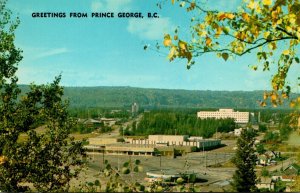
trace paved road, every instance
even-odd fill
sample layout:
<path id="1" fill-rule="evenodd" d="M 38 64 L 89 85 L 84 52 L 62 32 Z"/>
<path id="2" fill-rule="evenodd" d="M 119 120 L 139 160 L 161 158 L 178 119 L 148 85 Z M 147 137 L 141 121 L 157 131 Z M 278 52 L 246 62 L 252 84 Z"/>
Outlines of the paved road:
<path id="1" fill-rule="evenodd" d="M 104 155 L 105 157 L 114 168 L 121 168 L 123 163 L 131 159 L 132 160 L 139 159 L 144 170 L 143 172 L 139 173 L 133 175 L 134 179 L 142 182 L 146 176 L 146 172 L 152 170 L 170 169 L 178 172 L 191 171 L 198 173 L 203 178 L 208 180 L 208 184 L 216 181 L 229 179 L 232 175 L 235 170 L 234 168 L 216 168 L 204 167 L 209 165 L 215 164 L 215 160 L 224 161 L 225 157 L 227 161 L 229 159 L 233 156 L 229 154 L 225 154 L 206 153 L 206 159 L 207 163 L 205 164 L 205 157 L 202 152 L 196 152 L 194 153 L 188 155 L 190 156 L 180 156 L 174 159 L 169 157 L 157 157 L 151 156 L 147 157 L 143 156 L 114 155 Z M 103 160 L 102 153 L 97 155 L 91 155 L 92 161 L 89 166 L 91 174 L 95 174 L 103 168 L 102 160 Z"/>
<path id="2" fill-rule="evenodd" d="M 120 136 L 119 130 L 121 129 L 119 128 L 126 128 L 127 126 L 131 126 L 134 120 L 135 121 L 138 123 L 142 117 L 141 113 L 140 115 L 133 119 L 129 120 L 129 121 L 124 123 L 122 126 L 118 126 L 110 132 L 105 133 L 101 134 L 98 136 L 96 137 L 103 138 L 116 138 Z"/>
<path id="3" fill-rule="evenodd" d="M 269 167 L 269 169 L 267 170 L 272 171 L 278 170 L 279 172 L 281 168 L 285 168 L 289 165 L 293 163 L 294 159 L 293 157 L 289 158 L 288 159 L 281 162 L 278 162 L 278 164 L 274 166 Z"/>

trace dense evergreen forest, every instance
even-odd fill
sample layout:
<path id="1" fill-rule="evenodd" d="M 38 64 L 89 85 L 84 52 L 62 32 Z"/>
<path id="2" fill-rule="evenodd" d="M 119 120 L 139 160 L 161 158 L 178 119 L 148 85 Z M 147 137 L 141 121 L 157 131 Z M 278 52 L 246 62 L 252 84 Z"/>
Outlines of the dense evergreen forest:
<path id="1" fill-rule="evenodd" d="M 221 132 L 227 132 L 232 131 L 237 127 L 233 119 L 206 119 L 202 120 L 197 118 L 195 114 L 182 113 L 178 112 L 172 112 L 162 111 L 158 112 L 154 111 L 145 113 L 143 117 L 139 123 L 133 123 L 132 130 L 125 134 L 138 135 L 161 134 L 168 134 L 172 135 L 176 134 L 180 135 L 201 136 L 208 138 L 213 136 L 216 131 Z"/>
<path id="2" fill-rule="evenodd" d="M 136 88 L 134 87 L 64 87 L 64 98 L 70 100 L 70 108 L 106 107 L 125 108 L 129 108 L 133 102 L 137 102 L 142 107 L 147 109 L 160 108 L 220 108 L 251 109 L 260 108 L 258 101 L 263 98 L 263 91 L 210 91 L 186 90 L 164 89 Z M 22 92 L 25 92 L 29 90 L 27 85 L 21 85 Z M 284 105 L 280 108 L 288 106 Z"/>

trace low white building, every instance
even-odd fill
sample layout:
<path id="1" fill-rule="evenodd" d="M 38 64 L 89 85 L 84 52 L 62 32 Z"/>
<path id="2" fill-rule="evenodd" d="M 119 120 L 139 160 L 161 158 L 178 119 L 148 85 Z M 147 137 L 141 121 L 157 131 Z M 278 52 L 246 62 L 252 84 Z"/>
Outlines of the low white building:
<path id="1" fill-rule="evenodd" d="M 258 180 L 256 186 L 258 189 L 263 189 L 261 188 L 269 189 L 270 191 L 274 190 L 275 184 L 272 180 L 271 178 L 262 178 Z"/>
<path id="2" fill-rule="evenodd" d="M 149 134 L 148 139 L 150 142 L 151 143 L 167 143 L 171 145 L 172 144 L 177 145 L 181 145 L 184 143 L 182 142 L 188 141 L 188 136 L 186 135 L 150 135 Z"/>
<path id="3" fill-rule="evenodd" d="M 217 111 L 200 111 L 197 113 L 197 117 L 201 119 L 213 118 L 217 119 L 221 119 L 232 118 L 237 123 L 248 123 L 249 121 L 249 117 L 250 113 L 248 112 L 243 112 L 235 111 L 232 109 L 220 109 Z"/>
<path id="4" fill-rule="evenodd" d="M 101 118 L 100 121 L 101 119 L 101 123 L 102 121 L 104 125 L 107 126 L 111 126 L 116 125 L 114 124 L 118 121 L 116 119 L 110 118 Z"/>
<path id="5" fill-rule="evenodd" d="M 212 148 L 221 145 L 221 140 L 219 139 L 202 139 L 202 137 L 199 137 L 193 136 L 191 140 L 188 136 L 189 135 L 150 135 L 149 134 L 148 139 L 131 139 L 126 141 L 131 144 L 147 145 L 164 146 L 187 146 L 201 148 Z"/>

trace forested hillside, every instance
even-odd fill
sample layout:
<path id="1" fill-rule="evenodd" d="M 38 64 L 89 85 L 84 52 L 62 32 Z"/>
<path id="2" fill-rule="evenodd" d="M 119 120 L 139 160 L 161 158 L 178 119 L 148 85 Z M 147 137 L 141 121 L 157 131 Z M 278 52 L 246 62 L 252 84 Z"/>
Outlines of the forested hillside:
<path id="1" fill-rule="evenodd" d="M 260 108 L 258 101 L 263 98 L 263 91 L 204 91 L 186 90 L 164 89 L 134 88 L 136 87 L 65 87 L 65 93 L 64 97 L 70 99 L 70 106 L 79 108 L 94 107 L 130 107 L 133 102 L 137 102 L 142 108 L 236 108 L 240 109 L 255 108 Z M 21 85 L 23 92 L 28 91 L 28 86 Z"/>

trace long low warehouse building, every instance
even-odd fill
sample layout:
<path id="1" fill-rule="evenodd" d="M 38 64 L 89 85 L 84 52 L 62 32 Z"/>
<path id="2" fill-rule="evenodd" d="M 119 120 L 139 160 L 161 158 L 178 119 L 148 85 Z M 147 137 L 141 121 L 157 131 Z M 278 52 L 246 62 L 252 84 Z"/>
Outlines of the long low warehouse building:
<path id="1" fill-rule="evenodd" d="M 220 139 L 203 139 L 199 137 L 198 138 L 194 137 L 189 138 L 188 136 L 184 135 L 149 135 L 149 139 L 127 139 L 127 141 L 131 144 L 146 145 L 165 146 L 189 146 L 196 147 L 201 149 L 206 148 L 216 147 L 222 144 Z"/>
<path id="2" fill-rule="evenodd" d="M 107 140 L 99 138 L 98 142 L 96 137 L 90 140 L 90 145 L 84 146 L 89 152 L 94 153 L 98 152 L 108 154 L 138 155 L 153 156 L 158 155 L 175 157 L 180 155 L 184 155 L 191 152 L 206 149 L 204 150 L 211 149 L 217 147 L 221 145 L 221 139 L 203 139 L 200 137 L 190 137 L 183 135 L 150 135 L 148 139 L 126 139 L 125 142 L 117 142 L 117 140 Z"/>

